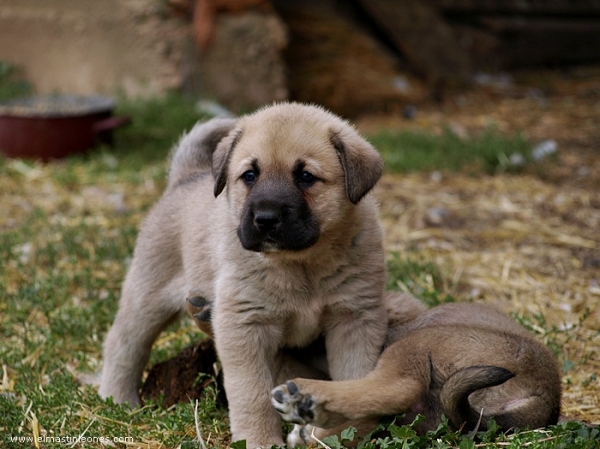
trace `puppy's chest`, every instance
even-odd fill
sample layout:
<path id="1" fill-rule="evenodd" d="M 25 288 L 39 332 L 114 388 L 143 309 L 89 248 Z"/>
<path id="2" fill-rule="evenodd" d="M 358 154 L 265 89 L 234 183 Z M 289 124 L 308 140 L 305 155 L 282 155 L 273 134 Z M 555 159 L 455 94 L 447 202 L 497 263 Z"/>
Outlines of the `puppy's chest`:
<path id="1" fill-rule="evenodd" d="M 314 341 L 322 332 L 322 321 L 324 310 L 324 306 L 323 301 L 315 299 L 297 307 L 294 310 L 285 321 L 283 331 L 284 345 L 291 347 L 302 347 L 307 345 Z"/>

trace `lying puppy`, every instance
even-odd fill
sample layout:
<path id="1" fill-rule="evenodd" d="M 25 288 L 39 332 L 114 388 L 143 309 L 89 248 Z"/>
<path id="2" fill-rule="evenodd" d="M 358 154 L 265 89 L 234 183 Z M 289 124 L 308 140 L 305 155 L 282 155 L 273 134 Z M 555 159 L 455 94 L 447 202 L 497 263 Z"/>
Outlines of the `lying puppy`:
<path id="1" fill-rule="evenodd" d="M 455 429 L 471 430 L 479 424 L 481 430 L 492 417 L 502 429 L 543 427 L 557 422 L 560 411 L 561 386 L 559 370 L 552 353 L 510 318 L 488 305 L 471 303 L 454 303 L 436 307 L 423 313 L 411 322 L 397 323 L 390 330 L 387 347 L 382 354 L 374 371 L 361 379 L 341 381 L 294 379 L 272 390 L 272 404 L 286 421 L 309 426 L 302 428 L 297 426 L 287 439 L 290 445 L 304 445 L 312 442 L 310 426 L 336 430 L 318 430 L 315 435 L 319 438 L 337 433 L 350 425 L 357 427 L 365 433 L 372 429 L 380 417 L 410 412 L 406 420 L 410 423 L 417 413 L 427 417 L 417 430 L 421 432 L 437 428 L 443 413 Z"/>
<path id="2" fill-rule="evenodd" d="M 292 376 L 324 377 L 316 365 L 322 355 L 319 350 L 311 362 L 312 345 L 322 337 L 326 353 L 326 374 L 336 380 L 364 377 L 375 366 L 387 333 L 382 293 L 385 279 L 382 237 L 375 198 L 368 194 L 382 174 L 383 162 L 377 151 L 345 121 L 318 107 L 283 102 L 238 119 L 217 119 L 198 125 L 180 141 L 171 163 L 167 189 L 144 222 L 137 241 L 133 259 L 123 287 L 118 313 L 104 343 L 103 366 L 99 394 L 120 403 L 140 404 L 138 388 L 153 343 L 163 328 L 186 309 L 185 297 L 191 292 L 209 302 L 212 313 L 212 326 L 218 356 L 222 364 L 233 440 L 246 440 L 248 448 L 283 444 L 280 418 L 270 404 L 270 389 Z M 290 356 L 288 349 L 304 350 L 301 358 Z"/>

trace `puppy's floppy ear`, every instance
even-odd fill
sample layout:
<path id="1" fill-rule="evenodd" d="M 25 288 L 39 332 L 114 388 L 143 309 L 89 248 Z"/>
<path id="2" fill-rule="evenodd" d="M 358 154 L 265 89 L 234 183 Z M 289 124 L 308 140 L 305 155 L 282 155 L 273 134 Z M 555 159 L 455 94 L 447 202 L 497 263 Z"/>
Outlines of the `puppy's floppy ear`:
<path id="1" fill-rule="evenodd" d="M 347 195 L 349 199 L 353 204 L 357 204 L 374 186 L 381 177 L 383 169 L 383 161 L 377 150 L 364 139 L 352 128 L 343 128 L 339 130 L 330 130 L 330 141 L 337 153 L 344 171 L 345 177 Z"/>
<path id="2" fill-rule="evenodd" d="M 219 143 L 213 155 L 212 162 L 212 172 L 215 180 L 214 187 L 214 194 L 216 198 L 222 191 L 225 187 L 227 179 L 229 162 L 233 150 L 239 141 L 242 135 L 242 129 L 232 132 Z"/>

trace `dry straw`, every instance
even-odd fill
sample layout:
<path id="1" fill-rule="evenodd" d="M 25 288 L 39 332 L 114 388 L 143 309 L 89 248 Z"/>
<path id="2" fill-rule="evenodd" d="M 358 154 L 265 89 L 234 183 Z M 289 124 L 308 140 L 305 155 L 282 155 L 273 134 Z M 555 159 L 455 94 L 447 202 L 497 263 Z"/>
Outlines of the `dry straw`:
<path id="1" fill-rule="evenodd" d="M 413 255 L 433 261 L 441 267 L 447 280 L 444 289 L 458 298 L 470 298 L 495 304 L 506 311 L 529 317 L 543 342 L 558 345 L 562 352 L 563 365 L 569 369 L 565 374 L 563 410 L 566 417 L 600 423 L 600 388 L 596 374 L 600 365 L 599 343 L 600 317 L 600 192 L 573 188 L 567 189 L 543 182 L 531 176 L 476 177 L 457 174 L 431 178 L 426 174 L 385 175 L 376 193 L 380 198 L 388 252 Z M 543 317 L 546 323 L 537 323 L 535 316 Z"/>

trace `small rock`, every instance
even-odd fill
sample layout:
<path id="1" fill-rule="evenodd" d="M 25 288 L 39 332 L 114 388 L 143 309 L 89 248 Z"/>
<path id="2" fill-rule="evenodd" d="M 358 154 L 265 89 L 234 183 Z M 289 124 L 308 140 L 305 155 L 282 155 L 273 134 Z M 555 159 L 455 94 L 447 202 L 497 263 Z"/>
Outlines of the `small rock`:
<path id="1" fill-rule="evenodd" d="M 411 91 L 411 87 L 409 82 L 407 78 L 403 76 L 397 76 L 392 79 L 392 84 L 394 88 L 403 93 L 407 93 Z"/>
<path id="2" fill-rule="evenodd" d="M 521 153 L 513 153 L 509 158 L 510 165 L 515 166 L 521 166 L 525 165 L 526 161 L 524 157 Z"/>
<path id="3" fill-rule="evenodd" d="M 584 166 L 577 168 L 577 175 L 582 177 L 589 176 L 591 173 L 591 171 L 589 167 Z"/>
<path id="4" fill-rule="evenodd" d="M 443 180 L 443 176 L 442 172 L 438 171 L 434 171 L 429 176 L 431 181 L 434 182 L 438 183 L 442 181 Z"/>
<path id="5" fill-rule="evenodd" d="M 538 161 L 543 159 L 550 155 L 556 153 L 558 149 L 558 145 L 556 141 L 550 139 L 541 142 L 533 148 L 532 152 L 532 156 L 534 160 Z"/>
<path id="6" fill-rule="evenodd" d="M 514 85 L 514 81 L 513 77 L 509 74 L 505 73 L 491 74 L 483 72 L 477 72 L 473 77 L 474 82 L 479 85 L 499 88 L 502 87 L 509 87 Z"/>
<path id="7" fill-rule="evenodd" d="M 195 106 L 196 111 L 200 113 L 204 113 L 210 115 L 214 117 L 223 118 L 235 118 L 234 114 L 224 107 L 218 103 L 213 101 L 207 100 L 199 100 Z"/>
<path id="8" fill-rule="evenodd" d="M 451 122 L 448 127 L 449 130 L 456 136 L 462 139 L 464 139 L 468 138 L 468 132 L 466 128 L 461 124 L 457 122 Z"/>
<path id="9" fill-rule="evenodd" d="M 440 207 L 435 207 L 427 210 L 427 215 L 426 219 L 429 224 L 438 226 L 442 224 L 443 220 L 447 217 L 448 213 L 447 209 Z"/>
<path id="10" fill-rule="evenodd" d="M 403 117 L 407 119 L 413 119 L 416 117 L 417 113 L 417 107 L 413 105 L 406 105 L 404 108 L 403 113 Z"/>

